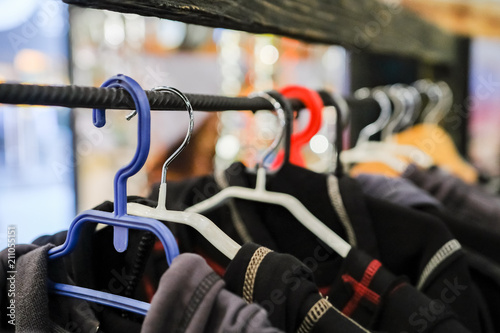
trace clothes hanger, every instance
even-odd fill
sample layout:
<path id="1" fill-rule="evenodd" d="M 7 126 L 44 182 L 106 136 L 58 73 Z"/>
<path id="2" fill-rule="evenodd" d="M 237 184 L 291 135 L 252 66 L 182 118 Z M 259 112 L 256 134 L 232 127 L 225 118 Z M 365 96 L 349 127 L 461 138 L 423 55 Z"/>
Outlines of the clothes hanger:
<path id="1" fill-rule="evenodd" d="M 393 140 L 401 144 L 416 146 L 433 158 L 434 164 L 451 173 L 468 183 L 473 183 L 477 181 L 478 174 L 475 168 L 465 161 L 458 151 L 451 136 L 438 124 L 450 109 L 453 103 L 453 97 L 452 92 L 448 85 L 444 82 L 433 83 L 428 81 L 417 81 L 414 85 L 420 91 L 427 95 L 430 101 L 422 113 L 423 122 L 412 127 L 393 136 Z"/>
<path id="2" fill-rule="evenodd" d="M 369 143 L 370 137 L 381 131 L 388 125 L 391 118 L 391 102 L 387 94 L 380 88 L 375 88 L 371 90 L 367 88 L 363 88 L 356 91 L 354 95 L 356 98 L 361 99 L 372 97 L 380 105 L 380 115 L 374 122 L 366 126 L 361 130 L 354 148 L 342 152 L 340 157 L 342 162 L 346 168 L 356 163 L 371 162 L 379 162 L 389 166 L 390 168 L 399 172 L 403 172 L 406 167 L 402 161 L 389 154 L 380 150 L 380 142 Z"/>
<path id="3" fill-rule="evenodd" d="M 413 117 L 410 119 L 409 126 L 414 126 L 421 114 L 422 104 L 422 100 L 421 96 L 419 92 L 414 86 L 410 85 L 405 87 L 410 93 L 413 99 L 414 104 L 415 108 L 415 112 L 413 113 Z"/>
<path id="4" fill-rule="evenodd" d="M 391 118 L 387 125 L 386 125 L 382 131 L 382 141 L 386 141 L 396 130 L 396 129 L 405 116 L 405 100 L 401 93 L 400 86 L 398 85 L 393 85 L 389 86 L 386 86 L 382 88 L 387 95 L 391 101 L 393 105 L 393 110 Z"/>
<path id="5" fill-rule="evenodd" d="M 441 81 L 433 85 L 435 89 L 438 100 L 434 109 L 430 110 L 424 118 L 424 123 L 438 124 L 446 115 L 450 110 L 452 106 L 453 102 L 453 95 L 451 90 L 449 86 L 445 82 Z"/>
<path id="6" fill-rule="evenodd" d="M 163 223 L 153 219 L 127 215 L 127 203 L 126 191 L 127 179 L 137 173 L 143 166 L 148 156 L 150 144 L 150 108 L 147 96 L 138 83 L 129 77 L 119 74 L 107 80 L 101 87 L 116 88 L 122 88 L 129 92 L 136 104 L 139 116 L 138 133 L 138 143 L 136 152 L 131 162 L 117 172 L 114 181 L 114 213 L 92 210 L 84 211 L 73 220 L 68 230 L 65 242 L 61 245 L 49 250 L 49 260 L 54 260 L 70 254 L 75 248 L 78 241 L 81 229 L 85 223 L 100 223 L 113 226 L 114 230 L 114 246 L 119 253 L 127 250 L 128 240 L 128 229 L 133 229 L 149 231 L 155 234 L 163 244 L 168 264 L 180 253 L 173 235 Z M 121 296 L 72 285 L 57 283 L 49 281 L 49 291 L 56 294 L 73 297 L 113 307 L 140 314 L 145 315 L 150 307 L 148 303 Z M 103 127 L 106 122 L 104 109 L 93 109 L 93 122 L 96 127 Z"/>
<path id="7" fill-rule="evenodd" d="M 349 107 L 345 99 L 338 93 L 323 90 L 317 92 L 322 100 L 323 101 L 327 101 L 327 105 L 333 106 L 335 110 L 337 119 L 336 124 L 336 136 L 334 144 L 336 148 L 336 162 L 334 174 L 338 177 L 343 176 L 343 167 L 340 161 L 340 153 L 343 148 L 343 130 L 348 125 L 350 113 Z M 285 164 L 290 163 L 290 153 L 293 118 L 293 110 L 287 98 L 285 98 L 279 91 L 268 91 L 268 94 L 275 99 L 282 107 L 285 113 L 286 119 L 286 123 L 284 135 L 284 157 L 282 163 L 276 158 L 271 167 L 273 171 Z"/>
<path id="8" fill-rule="evenodd" d="M 401 158 L 407 159 L 423 167 L 430 167 L 433 163 L 432 158 L 414 146 L 408 145 L 402 145 L 386 140 L 381 142 L 373 141 L 369 141 L 370 137 L 383 130 L 389 128 L 385 135 L 391 133 L 405 117 L 404 109 L 408 109 L 410 116 L 407 121 L 414 116 L 414 110 L 409 109 L 404 103 L 403 96 L 399 94 L 401 86 L 392 86 L 383 88 L 379 87 L 372 90 L 365 88 L 360 89 L 354 93 L 356 97 L 360 99 L 371 97 L 379 104 L 381 112 L 376 121 L 361 130 L 354 148 L 342 152 L 341 157 L 342 163 L 347 167 L 355 164 L 364 163 L 378 163 L 385 165 L 398 174 L 402 174 L 407 168 L 409 163 Z M 396 108 L 396 115 L 391 116 L 391 94 L 392 100 Z M 390 175 L 394 175 L 390 170 L 386 170 L 380 165 L 381 171 Z M 356 173 L 365 171 L 357 167 Z M 414 102 L 410 105 L 413 109 Z M 366 166 L 371 169 L 371 164 Z"/>
<path id="9" fill-rule="evenodd" d="M 129 214 L 151 218 L 158 220 L 183 224 L 191 226 L 201 234 L 215 247 L 227 257 L 232 260 L 234 258 L 241 247 L 232 239 L 228 236 L 216 225 L 209 219 L 202 215 L 192 212 L 188 212 L 167 210 L 166 206 L 167 184 L 166 176 L 169 165 L 181 152 L 188 145 L 194 126 L 194 116 L 193 109 L 189 101 L 185 95 L 177 89 L 170 87 L 158 87 L 153 89 L 155 91 L 160 91 L 173 93 L 183 100 L 189 115 L 190 121 L 186 136 L 180 147 L 165 161 L 162 170 L 162 175 L 159 190 L 158 203 L 156 208 L 151 207 L 137 203 L 128 203 L 127 206 Z"/>
<path id="10" fill-rule="evenodd" d="M 272 103 L 277 113 L 281 125 L 279 134 L 272 144 L 266 151 L 257 167 L 256 187 L 254 189 L 238 186 L 231 186 L 223 189 L 218 193 L 211 197 L 193 206 L 189 207 L 186 211 L 198 213 L 208 212 L 222 205 L 230 199 L 233 198 L 278 205 L 284 207 L 292 213 L 296 219 L 341 256 L 346 257 L 351 248 L 349 244 L 320 221 L 311 213 L 309 212 L 299 200 L 289 194 L 267 191 L 266 188 L 266 170 L 264 165 L 275 149 L 277 148 L 283 137 L 283 129 L 286 124 L 285 113 L 282 106 L 273 97 L 268 94 L 260 91 L 257 96 L 264 98 Z"/>
<path id="11" fill-rule="evenodd" d="M 266 92 L 270 96 L 279 104 L 282 109 L 284 113 L 285 119 L 285 124 L 283 130 L 283 139 L 281 140 L 283 145 L 283 151 L 279 151 L 277 155 L 274 160 L 269 167 L 271 171 L 267 174 L 274 174 L 278 172 L 285 164 L 290 164 L 291 149 L 292 141 L 293 127 L 294 115 L 294 111 L 288 99 L 282 94 L 278 91 L 274 90 L 271 90 Z M 261 98 L 257 94 L 253 94 L 257 98 Z M 250 172 L 255 172 L 255 170 L 247 170 Z M 282 161 L 282 163 L 278 162 Z"/>
<path id="12" fill-rule="evenodd" d="M 334 107 L 336 114 L 336 127 L 335 132 L 336 132 L 334 145 L 335 149 L 335 167 L 333 173 L 337 178 L 343 177 L 344 173 L 344 168 L 340 158 L 341 154 L 343 150 L 343 134 L 344 128 L 348 126 L 350 119 L 351 112 L 346 100 L 345 100 L 341 94 L 335 92 L 331 93 L 327 91 L 323 90 L 318 92 L 327 105 L 331 105 Z"/>
<path id="13" fill-rule="evenodd" d="M 415 97 L 410 90 L 408 86 L 403 85 L 399 85 L 399 90 L 403 99 L 405 108 L 404 115 L 399 124 L 395 127 L 395 132 L 399 132 L 407 128 L 411 125 L 412 121 L 416 114 L 417 108 Z"/>
<path id="14" fill-rule="evenodd" d="M 427 103 L 421 113 L 419 118 L 424 122 L 425 117 L 436 108 L 437 103 L 438 105 L 439 98 L 437 90 L 433 88 L 434 83 L 428 79 L 422 79 L 414 82 L 412 85 L 420 93 L 425 95 L 428 99 Z"/>
<path id="15" fill-rule="evenodd" d="M 322 113 L 324 105 L 320 95 L 315 91 L 301 86 L 291 85 L 283 88 L 279 91 L 282 95 L 288 98 L 294 98 L 299 99 L 304 103 L 305 108 L 309 110 L 310 117 L 309 122 L 305 129 L 297 133 L 293 133 L 291 137 L 290 156 L 289 162 L 297 166 L 306 167 L 305 161 L 302 155 L 302 149 L 320 129 L 322 124 Z M 273 168 L 283 163 L 283 152 L 279 152 L 273 164 Z"/>
<path id="16" fill-rule="evenodd" d="M 358 99 L 363 99 L 371 97 L 379 104 L 380 108 L 380 114 L 378 118 L 372 123 L 368 125 L 361 130 L 356 143 L 355 146 L 360 146 L 371 139 L 369 138 L 383 130 L 388 124 L 391 118 L 391 102 L 387 94 L 380 88 L 374 88 L 372 91 L 368 88 L 361 88 L 354 93 L 354 96 Z"/>

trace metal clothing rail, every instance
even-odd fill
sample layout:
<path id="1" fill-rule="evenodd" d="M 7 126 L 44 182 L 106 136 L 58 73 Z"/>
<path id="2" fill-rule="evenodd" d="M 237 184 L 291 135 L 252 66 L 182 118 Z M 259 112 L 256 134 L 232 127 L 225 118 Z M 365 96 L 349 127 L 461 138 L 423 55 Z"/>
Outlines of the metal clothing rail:
<path id="1" fill-rule="evenodd" d="M 128 93 L 122 89 L 75 86 L 60 86 L 1 83 L 0 88 L 0 103 L 13 104 L 59 106 L 73 108 L 95 108 L 126 109 L 131 110 L 135 108 L 134 102 Z M 267 100 L 260 97 L 229 97 L 212 95 L 186 94 L 191 103 L 194 110 L 203 111 L 248 110 L 252 111 L 263 110 L 272 110 L 274 106 Z M 146 91 L 152 110 L 184 110 L 184 102 L 176 95 L 162 92 Z M 378 104 L 372 99 L 359 100 L 352 98 L 345 98 L 349 107 L 378 110 Z M 288 99 L 294 110 L 301 110 L 305 106 L 296 99 Z M 331 105 L 331 99 L 325 98 L 323 92 L 323 99 L 326 105 Z"/>

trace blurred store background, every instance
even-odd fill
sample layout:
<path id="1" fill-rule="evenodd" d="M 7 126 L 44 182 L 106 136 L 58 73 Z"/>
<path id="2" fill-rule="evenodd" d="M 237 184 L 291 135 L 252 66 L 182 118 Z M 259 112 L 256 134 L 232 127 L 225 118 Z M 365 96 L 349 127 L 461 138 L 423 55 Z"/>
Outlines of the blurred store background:
<path id="1" fill-rule="evenodd" d="M 234 96 L 295 83 L 315 88 L 324 87 L 347 92 L 347 55 L 342 47 L 312 46 L 289 39 L 266 35 L 257 36 L 234 31 L 201 27 L 177 22 L 82 8 L 68 8 L 59 1 L 51 0 L 19 1 L 19 10 L 0 0 L 1 16 L 7 18 L 17 17 L 16 21 L 0 23 L 0 38 L 7 47 L 1 49 L 0 80 L 5 81 L 98 86 L 107 78 L 120 72 L 135 78 L 146 90 L 161 85 L 173 86 L 185 92 Z M 18 242 L 29 242 L 39 235 L 66 229 L 76 213 L 112 199 L 114 173 L 133 156 L 136 120 L 126 121 L 127 111 L 112 112 L 105 128 L 93 127 L 90 110 L 66 110 L 59 108 L 20 108 L 2 105 L 0 111 L 0 219 L 2 226 L 20 221 L 34 221 L 28 226 L 19 225 Z M 168 179 L 177 179 L 211 173 L 214 168 L 226 168 L 233 160 L 242 159 L 252 165 L 257 155 L 273 140 L 277 122 L 269 112 L 261 112 L 254 118 L 251 113 L 227 112 L 223 115 L 214 113 L 197 113 L 194 137 L 190 145 L 169 169 Z M 128 193 L 146 195 L 149 184 L 159 181 L 161 166 L 171 150 L 176 148 L 185 134 L 187 123 L 186 112 L 153 112 L 151 153 L 146 168 L 130 180 Z M 335 119 L 333 110 L 325 108 L 325 125 L 309 152 L 312 169 L 326 169 L 332 153 L 332 129 Z"/>
<path id="2" fill-rule="evenodd" d="M 326 88 L 343 93 L 349 92 L 348 54 L 343 48 L 307 44 L 270 35 L 253 35 L 229 30 L 200 27 L 177 22 L 97 10 L 68 7 L 58 0 L 0 0 L 0 80 L 30 83 L 67 84 L 98 86 L 110 76 L 121 73 L 134 77 L 146 90 L 163 85 L 176 87 L 184 92 L 234 96 L 296 83 L 312 88 Z M 18 242 L 30 242 L 39 235 L 66 229 L 76 213 L 112 199 L 114 174 L 134 154 L 136 119 L 126 121 L 127 111 L 110 112 L 108 124 L 99 130 L 92 125 L 90 110 L 71 110 L 48 107 L 21 107 L 0 105 L 0 234 L 6 230 L 6 225 L 24 221 L 33 221 L 28 225 L 18 225 Z M 254 118 L 251 113 L 197 113 L 195 135 L 189 147 L 169 170 L 169 180 L 211 173 L 214 168 L 225 168 L 234 160 L 243 160 L 250 165 L 255 162 L 255 156 L 272 141 L 277 124 L 271 113 L 261 112 Z M 492 39 L 474 39 L 472 46 L 470 85 L 471 101 L 469 154 L 475 166 L 490 176 L 500 176 L 500 75 L 500 41 Z M 146 195 L 150 184 L 159 181 L 161 166 L 171 150 L 176 148 L 184 136 L 187 124 L 186 112 L 153 112 L 151 153 L 145 168 L 129 181 L 128 194 Z M 333 110 L 325 109 L 324 128 L 308 147 L 308 165 L 312 170 L 325 171 L 331 168 L 334 116 Z M 0 237 L 0 247 L 4 249 L 6 237 Z"/>
<path id="3" fill-rule="evenodd" d="M 0 234 L 5 233 L 9 224 L 17 224 L 17 221 L 33 221 L 28 225 L 20 225 L 18 238 L 20 242 L 28 242 L 38 235 L 64 229 L 74 216 L 76 207 L 75 186 L 75 168 L 68 168 L 59 161 L 73 161 L 73 148 L 74 132 L 72 128 L 70 110 L 61 108 L 43 107 L 19 107 L 11 105 L 0 105 Z M 69 80 L 69 18 L 67 6 L 55 1 L 23 0 L 21 1 L 0 1 L 0 72 L 0 81 L 10 81 L 50 84 L 67 84 Z M 0 246 L 6 247 L 6 237 L 0 237 Z"/>

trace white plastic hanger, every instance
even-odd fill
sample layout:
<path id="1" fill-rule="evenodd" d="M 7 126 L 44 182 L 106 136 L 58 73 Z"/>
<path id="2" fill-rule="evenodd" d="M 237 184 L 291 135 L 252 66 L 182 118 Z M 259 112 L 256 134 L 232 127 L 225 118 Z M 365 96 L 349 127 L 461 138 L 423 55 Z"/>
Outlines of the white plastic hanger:
<path id="1" fill-rule="evenodd" d="M 428 100 L 423 111 L 422 111 L 420 116 L 421 120 L 425 123 L 425 119 L 427 118 L 427 122 L 429 122 L 428 115 L 433 113 L 437 108 L 439 100 L 439 92 L 436 88 L 435 84 L 431 81 L 427 79 L 423 79 L 416 81 L 412 84 L 419 92 L 424 94 L 427 96 Z"/>
<path id="2" fill-rule="evenodd" d="M 175 94 L 183 100 L 189 113 L 190 121 L 186 137 L 181 145 L 165 162 L 162 169 L 162 176 L 159 191 L 158 204 L 156 208 L 149 207 L 138 203 L 127 203 L 128 214 L 151 218 L 158 220 L 183 224 L 191 226 L 199 232 L 215 247 L 227 257 L 232 260 L 241 247 L 208 218 L 195 212 L 188 212 L 167 210 L 166 205 L 167 186 L 166 177 L 168 167 L 172 161 L 176 158 L 189 142 L 193 130 L 194 122 L 194 116 L 192 107 L 189 101 L 185 95 L 177 89 L 170 87 L 159 87 L 152 89 L 158 91 L 167 91 Z"/>
<path id="3" fill-rule="evenodd" d="M 384 89 L 376 88 L 371 91 L 364 88 L 356 91 L 355 96 L 358 98 L 366 98 L 370 96 L 374 98 L 380 106 L 381 112 L 379 118 L 373 123 L 366 126 L 361 131 L 356 144 L 354 148 L 341 152 L 341 161 L 347 167 L 356 163 L 371 162 L 379 162 L 384 164 L 399 173 L 403 173 L 408 166 L 408 163 L 397 157 L 406 157 L 418 165 L 425 168 L 432 166 L 433 162 L 432 158 L 427 154 L 415 147 L 410 145 L 401 145 L 387 140 L 379 142 L 368 140 L 371 136 L 383 130 L 383 138 L 390 135 L 403 120 L 407 121 L 414 117 L 413 111 L 406 107 L 404 97 L 398 94 L 399 86 Z M 395 106 L 395 111 L 391 118 L 391 101 L 388 97 L 390 96 Z M 405 109 L 409 109 L 411 118 L 405 115 Z"/>
<path id="4" fill-rule="evenodd" d="M 382 131 L 382 141 L 387 141 L 388 138 L 394 133 L 398 126 L 404 118 L 406 109 L 405 105 L 406 101 L 402 95 L 400 88 L 400 85 L 394 85 L 381 88 L 383 92 L 385 92 L 391 101 L 393 106 L 393 110 L 391 118 L 389 122 L 386 126 Z"/>
<path id="5" fill-rule="evenodd" d="M 438 124 L 446 115 L 450 110 L 453 103 L 453 94 L 450 88 L 447 83 L 441 81 L 434 84 L 427 89 L 431 95 L 433 90 L 437 97 L 437 101 L 435 105 L 425 116 L 423 122 L 425 123 Z"/>
<path id="6" fill-rule="evenodd" d="M 405 88 L 409 91 L 413 98 L 414 103 L 414 107 L 415 109 L 413 113 L 413 117 L 411 118 L 409 123 L 408 126 L 414 126 L 417 121 L 421 113 L 422 103 L 422 99 L 420 94 L 418 90 L 413 86 L 408 86 Z"/>
<path id="7" fill-rule="evenodd" d="M 200 213 L 207 212 L 220 206 L 230 199 L 234 198 L 265 203 L 278 205 L 283 207 L 290 211 L 298 221 L 341 256 L 346 257 L 352 246 L 326 226 L 311 213 L 307 209 L 299 200 L 289 194 L 267 191 L 266 188 L 266 171 L 263 165 L 281 141 L 283 137 L 283 129 L 285 125 L 285 115 L 282 106 L 272 97 L 266 93 L 260 92 L 255 95 L 266 99 L 272 103 L 277 113 L 281 125 L 279 135 L 270 147 L 264 154 L 264 157 L 257 167 L 257 172 L 256 185 L 255 189 L 237 186 L 227 187 L 215 195 L 187 209 L 186 211 Z"/>
<path id="8" fill-rule="evenodd" d="M 364 143 L 369 141 L 370 137 L 374 135 L 379 132 L 388 125 L 391 118 L 391 102 L 387 94 L 383 92 L 381 88 L 376 88 L 370 91 L 370 88 L 363 88 L 358 90 L 354 94 L 356 98 L 361 99 L 367 98 L 371 96 L 379 105 L 381 110 L 378 119 L 374 122 L 368 125 L 361 130 L 357 141 L 355 146 L 360 146 Z"/>
<path id="9" fill-rule="evenodd" d="M 405 107 L 404 116 L 396 127 L 394 132 L 400 132 L 408 127 L 413 124 L 413 120 L 415 116 L 417 109 L 417 105 L 419 102 L 420 96 L 414 87 L 401 85 L 397 85 L 400 87 L 401 97 L 403 98 Z"/>

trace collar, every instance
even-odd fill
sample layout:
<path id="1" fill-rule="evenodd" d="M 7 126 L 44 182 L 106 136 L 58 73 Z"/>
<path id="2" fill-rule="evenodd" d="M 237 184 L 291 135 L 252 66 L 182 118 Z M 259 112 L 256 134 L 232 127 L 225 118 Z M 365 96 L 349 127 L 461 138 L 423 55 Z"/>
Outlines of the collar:
<path id="1" fill-rule="evenodd" d="M 266 187 L 270 191 L 286 193 L 295 197 L 303 203 L 305 207 L 319 219 L 340 236 L 348 240 L 354 246 L 358 245 L 369 253 L 377 253 L 377 246 L 369 213 L 364 203 L 364 196 L 357 182 L 351 178 L 343 177 L 339 179 L 332 175 L 321 174 L 286 163 L 277 173 L 269 176 Z M 326 285 L 330 283 L 332 278 L 329 272 L 337 271 L 340 264 L 339 258 L 323 242 L 318 239 L 288 212 L 285 208 L 242 200 L 233 200 L 230 207 L 233 216 L 237 216 L 237 222 L 244 225 L 251 239 L 273 250 L 292 254 L 302 261 L 311 261 L 316 256 L 324 259 L 314 260 L 315 276 L 319 285 Z M 223 174 L 222 180 L 217 181 L 220 187 L 235 186 L 242 186 L 251 188 L 255 186 L 256 176 L 245 171 L 245 166 L 240 163 L 233 163 Z M 220 179 L 220 175 L 215 178 Z"/>
<path id="2" fill-rule="evenodd" d="M 338 178 L 332 174 L 321 174 L 287 163 L 276 173 L 269 176 L 267 183 L 267 190 L 272 191 L 286 193 L 298 199 L 308 210 L 340 236 L 348 241 L 351 245 L 374 255 L 378 255 L 376 239 L 372 236 L 375 234 L 371 218 L 365 203 L 365 197 L 359 184 L 356 180 L 345 176 Z M 237 162 L 224 172 L 224 178 L 216 176 L 217 183 L 222 188 L 229 186 L 255 187 L 255 175 L 246 173 L 244 164 Z M 239 220 L 244 221 L 243 217 L 252 216 L 248 219 L 259 219 L 255 215 L 255 210 L 251 213 L 244 205 L 240 199 L 234 208 Z M 260 238 L 252 237 L 251 240 L 257 241 L 264 246 L 271 247 L 262 242 Z M 248 223 L 244 223 L 247 227 L 251 227 Z M 255 202 L 249 204 L 255 207 Z M 288 215 L 287 218 L 296 219 Z"/>

